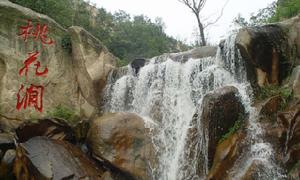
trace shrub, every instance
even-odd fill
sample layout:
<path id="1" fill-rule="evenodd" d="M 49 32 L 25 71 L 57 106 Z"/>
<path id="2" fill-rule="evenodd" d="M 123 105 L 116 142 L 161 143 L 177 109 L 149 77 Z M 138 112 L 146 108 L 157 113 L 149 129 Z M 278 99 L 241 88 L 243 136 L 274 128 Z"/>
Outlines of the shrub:
<path id="1" fill-rule="evenodd" d="M 57 118 L 62 119 L 71 124 L 72 124 L 76 123 L 79 119 L 78 115 L 76 115 L 76 113 L 72 110 L 68 108 L 61 105 L 57 105 L 59 106 L 55 107 L 53 111 L 48 111 L 48 117 L 55 118 Z"/>
<path id="2" fill-rule="evenodd" d="M 291 100 L 292 96 L 292 91 L 291 89 L 287 87 L 283 87 L 279 86 L 269 85 L 270 86 L 266 86 L 259 88 L 258 92 L 256 94 L 256 98 L 259 100 L 261 100 L 269 98 L 273 96 L 280 95 L 282 97 L 283 101 L 281 105 L 281 109 L 285 108 L 290 100 Z"/>

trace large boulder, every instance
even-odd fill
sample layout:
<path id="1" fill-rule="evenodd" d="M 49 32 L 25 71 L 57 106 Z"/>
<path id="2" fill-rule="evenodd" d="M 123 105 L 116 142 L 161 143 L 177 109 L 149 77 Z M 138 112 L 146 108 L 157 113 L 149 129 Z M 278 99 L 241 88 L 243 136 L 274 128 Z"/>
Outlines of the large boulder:
<path id="1" fill-rule="evenodd" d="M 155 160 L 154 152 L 152 146 L 151 139 L 148 135 L 149 129 L 145 128 L 143 119 L 136 115 L 131 113 L 120 112 L 118 113 L 110 113 L 100 117 L 95 118 L 92 122 L 90 130 L 88 134 L 88 142 L 91 148 L 94 157 L 100 160 L 108 161 L 114 165 L 122 170 L 126 171 L 133 175 L 137 179 L 151 179 L 151 167 L 153 167 Z"/>
<path id="2" fill-rule="evenodd" d="M 225 134 L 229 133 L 229 129 L 233 127 L 237 122 L 240 124 L 245 116 L 245 111 L 243 106 L 239 97 L 238 89 L 232 86 L 228 86 L 216 90 L 204 96 L 203 100 L 202 105 L 197 107 L 189 128 L 187 137 L 189 137 L 186 144 L 187 154 L 186 152 L 187 158 L 194 162 L 196 158 L 197 160 L 196 166 L 197 172 L 200 177 L 203 177 L 207 175 L 209 170 L 212 166 L 216 151 L 219 141 L 223 138 Z"/>
<path id="3" fill-rule="evenodd" d="M 208 155 L 208 168 L 211 168 L 218 143 L 225 134 L 228 133 L 230 128 L 233 127 L 236 121 L 242 121 L 244 117 L 245 113 L 244 107 L 241 102 L 238 91 L 235 87 L 230 86 L 221 88 L 209 93 L 203 98 L 201 114 L 200 118 L 202 122 L 202 127 L 203 135 L 207 137 L 208 151 L 207 149 Z"/>
<path id="4" fill-rule="evenodd" d="M 287 77 L 289 70 L 294 63 L 291 59 L 292 59 L 293 55 L 292 51 L 293 47 L 289 46 L 287 38 L 285 32 L 281 26 L 274 24 L 270 25 L 266 25 L 261 27 L 252 27 L 241 29 L 238 33 L 236 39 L 236 43 L 240 51 L 242 56 L 245 60 L 246 67 L 248 79 L 252 81 L 252 85 L 256 85 L 263 86 L 269 84 L 277 85 L 277 84 L 281 83 L 283 79 Z"/>
<path id="5" fill-rule="evenodd" d="M 26 119 L 34 119 L 45 118 L 48 114 L 60 105 L 73 110 L 75 114 L 88 118 L 92 116 L 97 109 L 102 87 L 104 86 L 107 73 L 116 63 L 116 58 L 108 52 L 101 42 L 85 31 L 77 27 L 73 27 L 68 31 L 53 20 L 46 16 L 7 1 L 0 1 L 0 37 L 1 41 L 0 48 L 0 106 L 1 122 L 2 128 L 9 127 L 16 127 Z M 34 104 L 23 98 L 30 94 L 30 90 L 26 90 L 31 84 L 44 87 L 43 96 L 40 88 L 38 92 L 39 97 L 42 102 L 38 101 L 36 106 L 40 108 L 43 104 L 43 109 L 37 109 Z M 24 66 L 24 61 L 32 55 L 28 54 L 38 51 L 35 62 L 29 65 L 27 78 L 24 73 L 20 75 L 19 72 Z M 47 26 L 47 31 L 43 31 L 44 35 L 38 36 L 34 33 L 38 28 L 38 24 L 42 27 Z M 26 31 L 25 26 L 32 27 L 27 38 L 19 34 Z M 48 67 L 48 72 L 42 76 L 38 76 L 36 71 L 43 72 Z M 17 109 L 17 102 L 22 106 Z M 47 44 L 52 40 L 53 44 Z M 69 31 L 71 35 L 71 41 L 70 39 Z M 73 46 L 73 52 L 70 51 Z M 18 102 L 18 93 L 20 96 Z M 25 104 L 29 106 L 24 107 Z"/>
<path id="6" fill-rule="evenodd" d="M 72 56 L 73 60 L 74 70 L 76 72 L 78 84 L 82 92 L 80 97 L 82 105 L 82 112 L 89 118 L 94 112 L 101 104 L 100 97 L 102 90 L 105 86 L 107 78 L 108 73 L 113 69 L 116 64 L 116 59 L 101 42 L 84 29 L 80 27 L 73 26 L 68 29 L 71 37 L 72 47 Z"/>
<path id="7" fill-rule="evenodd" d="M 57 140 L 51 140 L 44 137 L 34 137 L 28 141 L 17 146 L 16 158 L 14 164 L 14 173 L 17 179 L 84 179 L 100 179 L 102 175 L 106 170 L 102 168 L 97 168 L 96 164 L 92 161 L 87 158 L 80 150 L 69 143 Z"/>

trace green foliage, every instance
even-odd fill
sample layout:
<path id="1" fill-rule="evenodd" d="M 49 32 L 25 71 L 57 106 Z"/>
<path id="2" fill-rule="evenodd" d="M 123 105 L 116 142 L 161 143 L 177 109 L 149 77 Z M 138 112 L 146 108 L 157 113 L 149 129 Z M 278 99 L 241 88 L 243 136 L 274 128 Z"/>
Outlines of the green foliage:
<path id="1" fill-rule="evenodd" d="M 70 0 L 10 0 L 13 2 L 29 8 L 40 13 L 48 15 L 62 25 L 66 27 L 72 25 L 72 19 L 73 9 L 69 7 L 72 7 L 72 1 Z"/>
<path id="2" fill-rule="evenodd" d="M 285 109 L 283 108 L 287 107 L 288 103 L 292 98 L 292 91 L 290 88 L 286 87 L 270 85 L 268 86 L 260 87 L 256 93 L 256 99 L 261 100 L 262 100 L 278 95 L 280 95 L 283 101 L 282 102 L 280 106 L 280 109 Z"/>
<path id="3" fill-rule="evenodd" d="M 257 13 L 252 13 L 250 18 L 251 19 L 247 20 L 239 14 L 234 20 L 233 22 L 238 25 L 242 27 L 251 26 L 255 26 L 264 24 L 269 23 L 271 18 L 276 14 L 276 10 L 277 6 L 276 2 L 274 2 L 270 4 L 265 8 L 261 9 L 259 9 Z"/>
<path id="4" fill-rule="evenodd" d="M 226 134 L 225 133 L 219 141 L 219 143 L 221 143 L 229 137 L 236 132 L 237 132 L 237 130 L 241 128 L 243 120 L 242 116 L 243 117 L 245 116 L 239 115 L 239 118 L 235 123 L 229 130 Z"/>
<path id="5" fill-rule="evenodd" d="M 117 67 L 120 67 L 125 66 L 129 64 L 129 61 L 124 60 L 121 60 L 117 61 Z"/>
<path id="6" fill-rule="evenodd" d="M 287 99 L 291 97 L 292 95 L 292 90 L 287 87 L 278 86 L 272 85 L 266 85 L 268 86 L 261 87 L 259 88 L 257 93 L 256 94 L 256 98 L 260 100 L 262 100 L 273 96 L 280 95 L 282 98 Z"/>
<path id="7" fill-rule="evenodd" d="M 74 111 L 68 108 L 61 105 L 59 105 L 56 107 L 51 111 L 48 111 L 47 113 L 48 117 L 53 118 L 57 118 L 65 120 L 67 122 L 72 124 L 76 123 L 79 119 L 79 118 L 75 113 Z"/>
<path id="8" fill-rule="evenodd" d="M 270 21 L 275 22 L 288 18 L 290 18 L 299 14 L 300 12 L 300 1 L 298 0 L 278 0 L 277 5 L 276 13 L 274 15 L 270 20 Z"/>
<path id="9" fill-rule="evenodd" d="M 72 25 L 80 26 L 91 32 L 96 37 L 101 40 L 112 53 L 120 59 L 122 59 L 118 64 L 122 65 L 127 64 L 132 60 L 136 58 L 148 58 L 168 52 L 177 52 L 186 50 L 190 47 L 173 38 L 166 35 L 164 31 L 164 24 L 160 18 L 156 18 L 154 22 L 147 17 L 142 15 L 132 17 L 124 11 L 120 11 L 112 14 L 102 8 L 96 9 L 82 0 L 10 0 L 13 2 L 32 9 L 36 11 L 47 15 L 66 28 Z M 64 37 L 62 44 L 63 48 L 70 49 L 69 39 Z"/>
<path id="10" fill-rule="evenodd" d="M 235 23 L 243 27 L 248 26 L 255 26 L 264 24 L 269 23 L 277 22 L 297 15 L 300 14 L 300 1 L 298 0 L 279 0 L 274 2 L 265 8 L 258 10 L 257 14 L 252 14 L 249 20 L 248 21 L 240 15 L 234 19 L 234 23 Z"/>
<path id="11" fill-rule="evenodd" d="M 72 52 L 72 50 L 71 37 L 68 35 L 67 35 L 63 37 L 61 43 L 62 48 L 65 49 L 70 53 Z"/>

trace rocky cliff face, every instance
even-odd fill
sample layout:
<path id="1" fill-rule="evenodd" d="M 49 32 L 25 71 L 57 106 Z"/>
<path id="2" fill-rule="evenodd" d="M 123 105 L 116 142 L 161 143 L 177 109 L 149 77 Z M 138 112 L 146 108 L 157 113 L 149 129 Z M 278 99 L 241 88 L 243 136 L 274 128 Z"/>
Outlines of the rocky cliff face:
<path id="1" fill-rule="evenodd" d="M 29 9 L 14 4 L 7 1 L 0 1 L 0 37 L 1 41 L 0 48 L 0 104 L 2 117 L 1 124 L 10 124 L 16 120 L 20 120 L 45 117 L 58 106 L 62 105 L 72 109 L 74 113 L 82 117 L 90 117 L 97 111 L 98 101 L 108 73 L 116 63 L 116 59 L 101 43 L 101 42 L 82 29 L 77 27 L 73 27 L 68 30 L 64 29 L 52 19 L 44 15 L 36 13 Z M 37 107 L 43 105 L 42 113 L 38 111 L 34 104 L 34 100 L 24 99 L 27 95 L 31 97 L 29 92 L 26 91 L 32 84 L 44 87 L 43 97 L 38 91 L 38 98 L 41 98 L 43 102 L 39 101 Z M 20 71 L 24 66 L 25 60 L 29 58 L 31 52 L 39 52 L 34 61 L 28 65 L 28 73 L 26 78 L 24 73 L 20 75 Z M 22 33 L 22 27 L 32 27 L 28 29 L 27 39 Z M 36 72 L 41 72 L 47 68 L 48 72 L 42 76 L 38 76 Z M 21 106 L 17 111 L 18 93 L 20 96 L 19 101 Z M 53 40 L 53 44 L 47 44 L 47 40 Z M 70 50 L 70 45 L 72 45 L 72 53 Z M 23 106 L 27 101 L 27 107 Z M 43 29 L 45 24 L 47 30 Z M 70 41 L 68 37 L 72 37 Z M 38 61 L 41 64 L 37 65 Z"/>
<path id="2" fill-rule="evenodd" d="M 296 65 L 300 65 L 300 43 L 299 45 L 300 34 L 299 30 L 300 24 L 300 18 L 299 16 L 276 24 L 272 24 L 259 27 L 253 27 L 245 28 L 240 30 L 237 36 L 236 42 L 240 50 L 243 57 L 246 61 L 248 78 L 253 82 L 257 83 L 261 87 L 268 84 L 277 85 L 283 81 L 291 72 L 291 69 Z"/>

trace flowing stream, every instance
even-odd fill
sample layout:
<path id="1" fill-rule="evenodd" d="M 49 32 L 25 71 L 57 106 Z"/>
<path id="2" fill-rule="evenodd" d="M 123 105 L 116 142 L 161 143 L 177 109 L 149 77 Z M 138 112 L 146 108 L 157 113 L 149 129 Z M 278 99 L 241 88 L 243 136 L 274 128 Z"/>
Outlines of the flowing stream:
<path id="1" fill-rule="evenodd" d="M 247 168 L 254 161 L 259 161 L 266 170 L 261 176 L 262 179 L 280 179 L 282 176 L 279 168 L 274 161 L 271 145 L 263 140 L 260 135 L 264 133 L 257 122 L 257 112 L 255 108 L 251 107 L 251 100 L 252 92 L 251 87 L 246 77 L 246 73 L 244 64 L 239 52 L 235 46 L 235 34 L 228 37 L 223 46 L 223 48 L 219 48 L 215 57 L 209 57 L 198 59 L 190 59 L 186 61 L 175 61 L 171 59 L 166 55 L 153 58 L 136 74 L 128 65 L 128 71 L 117 77 L 110 77 L 110 81 L 107 86 L 105 95 L 106 99 L 104 110 L 110 112 L 124 111 L 133 112 L 141 116 L 145 121 L 146 126 L 151 129 L 152 140 L 159 160 L 158 167 L 152 169 L 153 180 L 166 180 L 203 179 L 208 172 L 207 163 L 207 137 L 200 136 L 194 143 L 198 144 L 196 151 L 201 151 L 202 157 L 197 157 L 200 153 L 196 153 L 192 159 L 186 156 L 187 151 L 186 146 L 188 130 L 191 128 L 192 120 L 196 107 L 201 106 L 203 97 L 209 92 L 221 87 L 230 85 L 236 87 L 239 91 L 241 99 L 250 117 L 249 120 L 250 127 L 248 131 L 248 140 L 251 145 L 249 152 L 245 153 L 236 164 L 231 174 L 233 179 L 239 179 Z M 197 174 L 196 165 L 197 158 L 205 158 L 203 174 Z"/>

